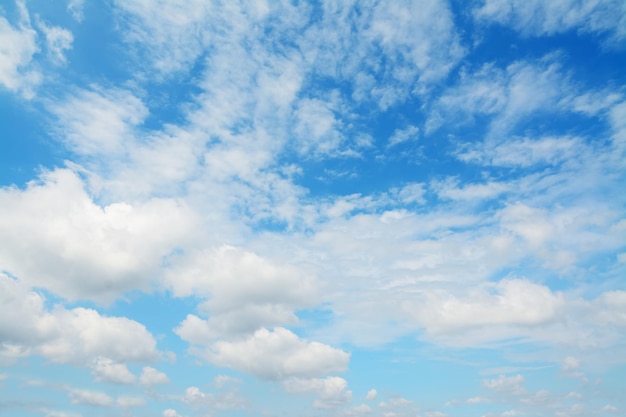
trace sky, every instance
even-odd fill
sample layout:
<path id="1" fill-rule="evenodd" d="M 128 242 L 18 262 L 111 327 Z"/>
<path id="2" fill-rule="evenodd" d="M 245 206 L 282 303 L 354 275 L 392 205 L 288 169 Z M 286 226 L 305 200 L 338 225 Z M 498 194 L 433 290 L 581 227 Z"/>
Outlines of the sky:
<path id="1" fill-rule="evenodd" d="M 621 0 L 242 1 L 168 0 L 3 0 L 0 4 L 0 416 L 23 417 L 245 417 L 528 417 L 626 416 L 626 4 Z"/>

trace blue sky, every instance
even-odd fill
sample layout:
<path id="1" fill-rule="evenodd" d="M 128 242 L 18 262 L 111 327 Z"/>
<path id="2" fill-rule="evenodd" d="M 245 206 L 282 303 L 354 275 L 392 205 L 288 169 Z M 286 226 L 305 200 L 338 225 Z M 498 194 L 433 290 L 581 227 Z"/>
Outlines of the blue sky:
<path id="1" fill-rule="evenodd" d="M 224 1 L 2 1 L 0 19 L 0 415 L 25 417 L 130 416 L 256 416 L 409 417 L 614 416 L 626 414 L 626 192 L 626 7 L 621 0 L 535 0 L 300 2 L 274 1 L 228 2 Z"/>

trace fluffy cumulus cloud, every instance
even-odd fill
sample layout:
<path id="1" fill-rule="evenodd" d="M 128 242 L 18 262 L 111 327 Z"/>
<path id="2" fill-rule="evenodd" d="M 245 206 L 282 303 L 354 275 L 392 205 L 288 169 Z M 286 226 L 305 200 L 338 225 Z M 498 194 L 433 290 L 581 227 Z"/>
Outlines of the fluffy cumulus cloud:
<path id="1" fill-rule="evenodd" d="M 328 377 L 323 379 L 318 378 L 306 379 L 293 378 L 285 380 L 282 384 L 286 392 L 300 394 L 314 394 L 317 398 L 314 403 L 314 407 L 319 408 L 331 408 L 339 406 L 349 402 L 352 397 L 352 392 L 347 389 L 347 381 L 339 377 Z"/>
<path id="2" fill-rule="evenodd" d="M 318 295 L 312 277 L 288 264 L 281 264 L 244 250 L 230 246 L 222 246 L 217 248 L 196 252 L 184 259 L 179 259 L 180 263 L 173 259 L 174 265 L 168 276 L 168 281 L 176 295 L 183 296 L 194 294 L 210 298 L 200 306 L 210 316 L 208 320 L 204 320 L 195 315 L 188 315 L 176 331 L 180 336 L 193 343 L 207 343 L 218 338 L 250 333 L 262 327 L 295 324 L 298 320 L 293 310 L 313 305 Z"/>
<path id="3" fill-rule="evenodd" d="M 344 351 L 319 342 L 311 342 L 300 338 L 288 329 L 278 327 L 272 330 L 261 329 L 245 339 L 230 342 L 221 340 L 212 344 L 204 354 L 207 360 L 216 365 L 230 367 L 237 370 L 255 375 L 261 378 L 272 380 L 278 380 L 293 377 L 312 377 L 344 371 L 348 364 L 351 355 Z"/>
<path id="4" fill-rule="evenodd" d="M 68 299 L 89 298 L 101 301 L 108 301 L 128 289 L 147 286 L 148 282 L 161 264 L 162 257 L 168 255 L 193 224 L 193 215 L 183 204 L 175 200 L 155 199 L 134 205 L 125 202 L 113 203 L 103 207 L 94 202 L 77 173 L 68 169 L 60 169 L 42 174 L 39 182 L 32 182 L 23 190 L 13 187 L 0 189 L 1 212 L 0 229 L 3 235 L 9 237 L 0 246 L 0 254 L 4 269 L 33 286 L 40 286 Z M 10 244 L 14 239 L 21 241 L 20 245 Z M 27 259 L 38 259 L 38 262 L 28 262 Z"/>
<path id="5" fill-rule="evenodd" d="M 1 305 L 3 312 L 0 328 L 3 356 L 16 358 L 38 353 L 53 362 L 91 365 L 96 379 L 120 383 L 129 383 L 134 381 L 134 377 L 125 366 L 115 362 L 138 361 L 153 361 L 159 356 L 155 340 L 142 324 L 124 317 L 109 317 L 100 315 L 97 311 L 80 307 L 69 309 L 57 306 L 50 310 L 46 309 L 45 298 L 19 281 L 1 274 L 0 283 L 3 301 Z M 15 314 L 19 314 L 20 322 L 14 320 Z"/>
<path id="6" fill-rule="evenodd" d="M 165 373 L 161 372 L 156 369 L 148 366 L 143 368 L 139 380 L 142 385 L 150 386 L 160 384 L 167 384 L 169 381 L 169 379 Z"/>
<path id="7" fill-rule="evenodd" d="M 479 326 L 505 324 L 535 325 L 547 322 L 555 318 L 563 303 L 562 296 L 552 293 L 549 288 L 525 280 L 515 279 L 505 279 L 492 286 L 488 286 L 475 290 L 462 300 L 446 294 L 443 299 L 435 299 L 430 301 L 430 305 L 424 309 L 427 317 L 424 321 L 427 329 L 435 333 L 459 330 L 474 326 Z"/>
<path id="8" fill-rule="evenodd" d="M 97 381 L 102 381 L 121 384 L 131 384 L 135 382 L 136 376 L 129 371 L 126 365 L 113 362 L 110 358 L 99 357 L 94 360 L 92 367 L 92 373 Z"/>

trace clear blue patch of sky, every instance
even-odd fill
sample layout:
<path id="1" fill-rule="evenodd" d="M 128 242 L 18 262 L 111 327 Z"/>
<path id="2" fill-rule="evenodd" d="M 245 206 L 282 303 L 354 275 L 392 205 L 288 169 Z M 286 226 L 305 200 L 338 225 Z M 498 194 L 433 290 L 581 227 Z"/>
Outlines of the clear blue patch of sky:
<path id="1" fill-rule="evenodd" d="M 47 169 L 62 166 L 66 155 L 50 137 L 46 124 L 41 121 L 41 109 L 39 105 L 25 101 L 17 96 L 0 91 L 0 123 L 2 130 L 0 141 L 0 186 L 14 185 L 21 187 L 38 176 L 42 168 Z"/>

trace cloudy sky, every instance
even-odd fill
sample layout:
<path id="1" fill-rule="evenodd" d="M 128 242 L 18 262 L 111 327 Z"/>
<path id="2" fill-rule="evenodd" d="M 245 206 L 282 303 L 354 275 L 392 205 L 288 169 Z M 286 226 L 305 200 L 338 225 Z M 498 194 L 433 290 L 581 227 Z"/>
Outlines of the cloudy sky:
<path id="1" fill-rule="evenodd" d="M 5 1 L 0 9 L 0 415 L 15 417 L 197 416 L 404 417 L 619 416 L 626 412 L 626 127 L 626 7 L 622 0 L 445 0 L 332 2 L 127 0 Z"/>

